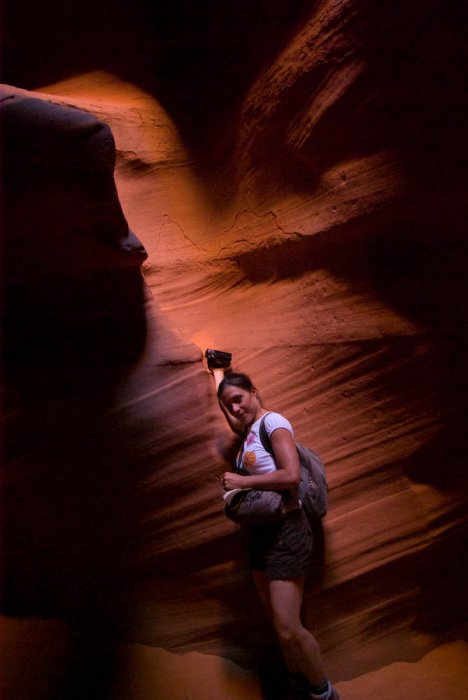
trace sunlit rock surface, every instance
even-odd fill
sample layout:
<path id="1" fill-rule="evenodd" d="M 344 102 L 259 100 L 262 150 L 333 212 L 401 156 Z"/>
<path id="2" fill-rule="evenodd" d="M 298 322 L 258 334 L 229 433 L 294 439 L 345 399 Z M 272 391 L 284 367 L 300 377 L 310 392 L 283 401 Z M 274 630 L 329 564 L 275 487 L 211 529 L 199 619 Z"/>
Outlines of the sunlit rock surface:
<path id="1" fill-rule="evenodd" d="M 255 610 L 256 600 L 244 568 L 239 532 L 223 517 L 217 477 L 221 469 L 215 446 L 224 429 L 200 356 L 207 345 L 234 352 L 235 366 L 252 374 L 267 405 L 289 416 L 299 439 L 320 451 L 328 466 L 331 508 L 325 522 L 325 567 L 314 571 L 306 594 L 305 617 L 320 641 L 330 675 L 342 682 L 343 698 L 368 697 L 375 673 L 382 698 L 395 681 L 390 664 L 420 662 L 422 676 L 430 678 L 431 650 L 463 634 L 466 521 L 465 431 L 466 348 L 466 173 L 466 99 L 460 65 L 463 41 L 456 4 L 448 15 L 438 3 L 394 4 L 389 12 L 353 2 L 297 4 L 297 20 L 278 34 L 262 62 L 243 57 L 233 89 L 232 113 L 210 114 L 204 127 L 201 103 L 184 112 L 196 95 L 196 80 L 171 94 L 164 80 L 150 87 L 140 72 L 100 62 L 73 78 L 35 82 L 32 96 L 6 88 L 4 109 L 33 96 L 39 114 L 63 115 L 45 125 L 85 124 L 85 149 L 73 142 L 78 169 L 60 161 L 66 176 L 43 177 L 23 188 L 14 158 L 8 244 L 7 346 L 6 401 L 6 614 L 61 617 L 79 636 L 144 645 L 110 667 L 116 684 L 137 676 L 129 668 L 151 667 L 153 654 L 200 652 L 227 659 L 226 674 L 234 674 L 225 698 L 260 692 L 240 667 L 259 670 L 267 697 L 276 697 L 281 671 L 269 624 Z M 453 661 L 455 690 L 442 681 L 436 697 L 445 700 L 467 691 L 456 647 L 444 646 L 439 653 Z M 111 185 L 112 154 L 97 185 L 101 149 L 92 142 L 102 133 L 107 155 L 111 136 L 115 139 L 117 199 Z M 39 138 L 41 161 L 56 169 L 58 153 Z M 129 224 L 147 251 L 122 250 Z M 206 657 L 213 679 L 222 679 Z M 200 684 L 194 673 L 190 693 Z M 210 94 L 205 72 L 204 97 Z"/>

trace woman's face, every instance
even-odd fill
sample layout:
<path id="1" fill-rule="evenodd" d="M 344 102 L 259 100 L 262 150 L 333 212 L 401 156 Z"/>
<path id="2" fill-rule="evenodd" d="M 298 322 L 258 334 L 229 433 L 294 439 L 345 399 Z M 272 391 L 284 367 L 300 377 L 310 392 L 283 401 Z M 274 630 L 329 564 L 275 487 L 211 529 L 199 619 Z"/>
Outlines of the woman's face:
<path id="1" fill-rule="evenodd" d="M 228 385 L 224 389 L 221 398 L 222 402 L 230 414 L 238 420 L 243 427 L 247 426 L 253 423 L 260 408 L 260 405 L 255 388 L 250 391 L 237 387 Z"/>

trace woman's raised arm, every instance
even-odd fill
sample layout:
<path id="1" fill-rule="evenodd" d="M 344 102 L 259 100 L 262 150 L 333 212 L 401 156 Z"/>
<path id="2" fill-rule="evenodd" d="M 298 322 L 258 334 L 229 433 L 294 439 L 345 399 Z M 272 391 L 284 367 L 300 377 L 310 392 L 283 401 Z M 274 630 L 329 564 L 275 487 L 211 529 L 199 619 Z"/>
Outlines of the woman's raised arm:
<path id="1" fill-rule="evenodd" d="M 218 397 L 219 405 L 227 421 L 229 426 L 234 433 L 239 436 L 243 436 L 243 432 L 240 421 L 239 421 L 233 416 L 231 416 L 222 402 Z M 215 382 L 216 393 L 218 391 L 219 386 L 224 378 L 225 372 L 228 369 L 220 368 L 213 368 L 209 370 L 212 374 Z"/>

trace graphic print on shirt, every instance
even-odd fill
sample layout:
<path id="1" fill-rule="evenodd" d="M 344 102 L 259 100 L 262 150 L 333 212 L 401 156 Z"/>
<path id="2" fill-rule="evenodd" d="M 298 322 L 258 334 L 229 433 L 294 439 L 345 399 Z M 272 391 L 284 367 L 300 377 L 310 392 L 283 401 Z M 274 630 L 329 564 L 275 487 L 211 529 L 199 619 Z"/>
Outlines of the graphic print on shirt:
<path id="1" fill-rule="evenodd" d="M 242 461 L 244 469 L 248 469 L 254 466 L 256 462 L 256 455 L 254 451 L 249 450 L 244 452 Z M 256 434 L 251 430 L 245 442 L 246 448 L 254 443 L 256 438 Z"/>
<path id="2" fill-rule="evenodd" d="M 243 467 L 251 474 L 258 475 L 275 471 L 277 467 L 275 462 L 270 453 L 266 451 L 262 445 L 258 434 L 262 418 L 259 418 L 251 427 L 247 435 L 244 443 L 238 456 L 239 468 Z M 265 417 L 265 427 L 270 436 L 276 429 L 283 428 L 287 430 L 293 435 L 292 427 L 289 421 L 285 417 L 278 413 L 270 412 Z"/>
<path id="3" fill-rule="evenodd" d="M 248 436 L 247 437 L 245 445 L 248 446 L 254 443 L 256 438 L 256 434 L 252 431 L 250 431 Z"/>
<path id="4" fill-rule="evenodd" d="M 255 452 L 249 451 L 248 451 L 244 453 L 243 458 L 243 464 L 244 468 L 250 468 L 254 466 L 256 462 L 256 456 Z"/>

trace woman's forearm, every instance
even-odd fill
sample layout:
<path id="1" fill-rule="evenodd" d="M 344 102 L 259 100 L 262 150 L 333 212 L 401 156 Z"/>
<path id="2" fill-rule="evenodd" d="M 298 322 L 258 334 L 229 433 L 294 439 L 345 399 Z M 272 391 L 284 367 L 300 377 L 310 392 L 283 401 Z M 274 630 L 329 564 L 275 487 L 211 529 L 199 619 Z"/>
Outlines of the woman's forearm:
<path id="1" fill-rule="evenodd" d="M 222 480 L 224 486 L 226 490 L 237 488 L 256 488 L 264 490 L 282 490 L 293 489 L 298 486 L 299 481 L 296 475 L 296 470 L 286 470 L 281 468 L 271 472 L 263 474 L 249 475 L 227 472 L 223 475 Z"/>
<path id="2" fill-rule="evenodd" d="M 298 486 L 298 481 L 294 474 L 289 473 L 283 469 L 278 469 L 273 472 L 263 474 L 249 475 L 246 476 L 240 475 L 242 479 L 242 486 L 239 488 L 256 488 L 266 490 L 279 490 L 295 488 Z"/>
<path id="3" fill-rule="evenodd" d="M 239 422 L 232 416 L 231 417 L 220 400 L 219 402 L 220 407 L 227 421 L 229 426 L 234 433 L 238 435 L 242 435 L 242 429 Z M 216 391 L 217 393 L 219 386 L 223 380 L 225 375 L 225 370 L 221 368 L 213 368 L 211 371 L 214 379 Z"/>
<path id="4" fill-rule="evenodd" d="M 217 392 L 220 384 L 224 378 L 224 369 L 220 368 L 214 368 L 211 370 L 215 383 L 216 392 Z"/>
<path id="5" fill-rule="evenodd" d="M 265 490 L 279 490 L 296 488 L 300 482 L 300 465 L 298 455 L 292 435 L 286 428 L 278 428 L 271 433 L 271 441 L 277 468 L 269 472 L 262 474 L 251 474 L 247 475 L 239 474 L 224 475 L 225 484 L 225 488 L 229 489 L 236 488 L 257 488 Z"/>

